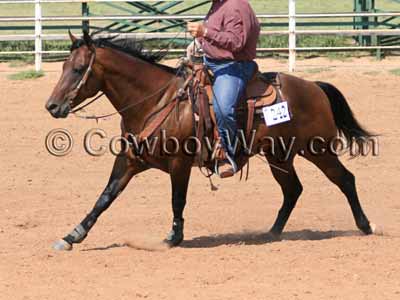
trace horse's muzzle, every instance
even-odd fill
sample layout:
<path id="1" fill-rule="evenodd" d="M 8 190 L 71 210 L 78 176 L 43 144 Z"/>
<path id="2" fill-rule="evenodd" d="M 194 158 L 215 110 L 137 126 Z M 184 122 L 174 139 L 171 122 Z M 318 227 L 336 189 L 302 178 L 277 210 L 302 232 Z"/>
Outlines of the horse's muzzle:
<path id="1" fill-rule="evenodd" d="M 62 104 L 58 104 L 53 101 L 50 99 L 47 103 L 45 107 L 54 118 L 66 118 L 71 110 L 70 106 L 68 102 L 66 102 Z"/>

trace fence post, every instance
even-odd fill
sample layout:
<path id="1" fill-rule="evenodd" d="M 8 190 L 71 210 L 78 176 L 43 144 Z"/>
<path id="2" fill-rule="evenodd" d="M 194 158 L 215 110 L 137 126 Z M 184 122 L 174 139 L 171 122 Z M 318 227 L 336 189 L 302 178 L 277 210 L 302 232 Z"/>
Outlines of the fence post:
<path id="1" fill-rule="evenodd" d="M 294 72 L 296 63 L 296 0 L 289 0 L 289 72 Z"/>
<path id="2" fill-rule="evenodd" d="M 87 2 L 83 2 L 82 5 L 82 16 L 85 17 L 89 16 L 89 7 Z M 82 31 L 85 32 L 85 31 L 89 33 L 89 21 L 85 20 L 86 21 L 82 21 Z"/>
<path id="3" fill-rule="evenodd" d="M 35 67 L 36 71 L 40 71 L 42 67 L 42 23 L 41 19 L 42 17 L 41 0 L 35 0 Z"/>

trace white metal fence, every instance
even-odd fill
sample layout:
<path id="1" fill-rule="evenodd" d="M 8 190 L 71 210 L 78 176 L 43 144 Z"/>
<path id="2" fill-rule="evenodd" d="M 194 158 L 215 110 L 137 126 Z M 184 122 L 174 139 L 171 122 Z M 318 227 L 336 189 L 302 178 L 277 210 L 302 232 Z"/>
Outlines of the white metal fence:
<path id="1" fill-rule="evenodd" d="M 66 51 L 42 51 L 42 40 L 63 40 L 68 38 L 67 34 L 62 35 L 56 34 L 43 34 L 42 29 L 42 22 L 70 21 L 129 20 L 135 21 L 146 20 L 182 20 L 182 21 L 205 18 L 201 15 L 160 15 L 156 16 L 142 15 L 84 16 L 58 16 L 46 17 L 42 16 L 42 4 L 47 3 L 81 3 L 104 2 L 139 2 L 139 0 L 0 0 L 0 10 L 2 4 L 35 4 L 35 15 L 32 17 L 0 17 L 0 22 L 34 22 L 35 26 L 35 33 L 30 35 L 25 34 L 13 35 L 0 35 L 0 41 L 10 41 L 35 40 L 35 47 L 34 51 L 0 51 L 2 55 L 13 54 L 35 54 L 35 67 L 38 72 L 42 67 L 42 54 L 56 54 L 69 53 Z M 289 19 L 289 25 L 287 30 L 262 31 L 261 35 L 289 35 L 288 47 L 282 48 L 259 48 L 258 52 L 288 51 L 289 55 L 289 71 L 294 72 L 296 64 L 296 51 L 314 51 L 335 50 L 339 51 L 348 50 L 372 50 L 377 49 L 400 50 L 400 45 L 390 46 L 360 46 L 338 47 L 297 47 L 295 38 L 299 35 L 344 35 L 350 36 L 363 35 L 372 36 L 381 35 L 400 36 L 400 29 L 373 29 L 331 30 L 300 30 L 296 29 L 296 23 L 298 19 L 317 18 L 362 17 L 400 17 L 400 11 L 396 12 L 364 13 L 336 13 L 304 14 L 296 14 L 296 0 L 288 0 L 288 14 L 257 14 L 259 19 Z M 120 37 L 128 37 L 133 36 L 147 38 L 162 38 L 185 37 L 185 33 L 172 33 L 145 33 L 123 34 Z M 183 51 L 183 49 L 176 49 L 171 51 L 179 52 Z M 150 0 L 146 2 L 158 2 Z M 166 2 L 175 0 L 164 0 Z"/>

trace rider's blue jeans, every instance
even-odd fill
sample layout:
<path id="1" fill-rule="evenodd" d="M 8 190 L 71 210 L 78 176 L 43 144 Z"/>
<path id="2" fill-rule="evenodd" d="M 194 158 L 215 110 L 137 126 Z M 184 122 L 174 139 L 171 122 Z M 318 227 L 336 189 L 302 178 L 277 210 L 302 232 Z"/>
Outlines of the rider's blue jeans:
<path id="1" fill-rule="evenodd" d="M 231 158 L 235 158 L 235 151 L 234 147 L 237 134 L 236 111 L 235 113 L 236 107 L 245 90 L 247 83 L 251 78 L 255 70 L 256 66 L 255 62 L 251 61 L 239 61 L 215 60 L 205 57 L 204 61 L 207 67 L 213 72 L 215 79 L 213 86 L 213 106 L 216 116 L 218 129 L 222 145 L 227 153 Z"/>

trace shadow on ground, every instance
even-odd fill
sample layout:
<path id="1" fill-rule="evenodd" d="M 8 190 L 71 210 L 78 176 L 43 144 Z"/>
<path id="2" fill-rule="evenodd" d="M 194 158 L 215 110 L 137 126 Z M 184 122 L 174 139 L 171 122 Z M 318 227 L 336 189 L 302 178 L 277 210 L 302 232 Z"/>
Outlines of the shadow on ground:
<path id="1" fill-rule="evenodd" d="M 226 245 L 259 245 L 283 241 L 303 241 L 326 240 L 339 237 L 343 237 L 362 236 L 362 233 L 356 230 L 340 231 L 322 231 L 303 230 L 299 231 L 286 232 L 281 235 L 280 239 L 276 239 L 271 235 L 267 233 L 255 232 L 247 232 L 223 234 L 208 236 L 202 236 L 183 241 L 180 247 L 185 248 L 211 248 Z M 166 250 L 166 248 L 142 246 L 133 245 L 129 243 L 116 243 L 106 246 L 80 250 L 82 251 L 100 251 L 109 250 L 115 248 L 127 247 L 137 249 L 135 250 L 155 251 Z"/>
<path id="2" fill-rule="evenodd" d="M 361 236 L 362 234 L 358 231 L 354 230 L 342 231 L 322 231 L 303 230 L 299 231 L 286 232 L 281 235 L 280 239 L 276 239 L 271 235 L 267 233 L 253 232 L 233 233 L 229 234 L 222 234 L 210 236 L 203 236 L 195 238 L 191 240 L 185 240 L 180 247 L 187 248 L 211 248 L 226 245 L 258 245 L 282 241 L 302 241 L 325 240 L 338 237 Z"/>

